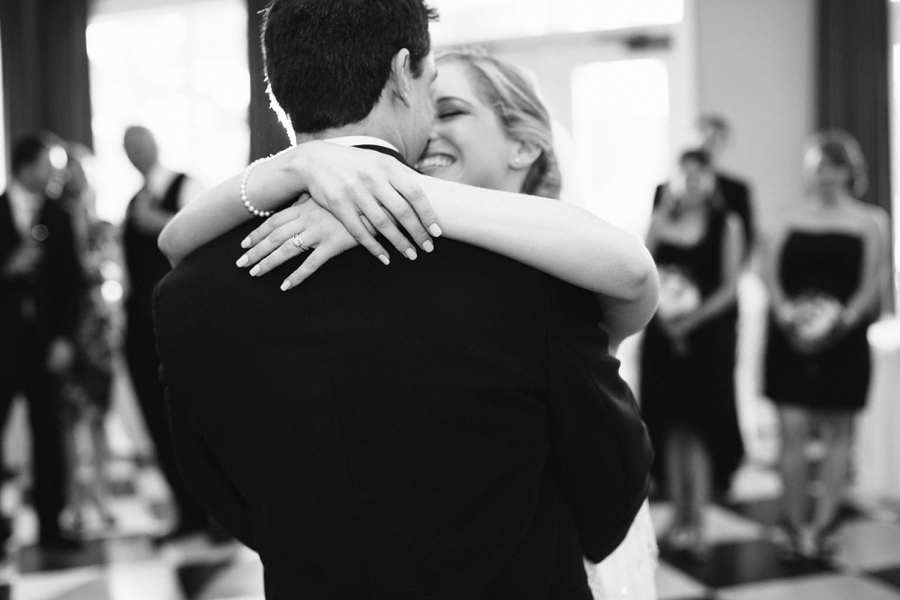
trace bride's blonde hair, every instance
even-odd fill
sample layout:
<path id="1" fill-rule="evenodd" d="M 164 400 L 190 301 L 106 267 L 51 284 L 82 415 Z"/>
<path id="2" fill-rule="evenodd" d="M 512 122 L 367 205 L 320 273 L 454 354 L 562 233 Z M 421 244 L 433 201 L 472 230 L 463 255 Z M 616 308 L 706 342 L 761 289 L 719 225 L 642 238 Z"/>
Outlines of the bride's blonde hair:
<path id="1" fill-rule="evenodd" d="M 482 48 L 463 48 L 440 52 L 435 61 L 440 62 L 458 61 L 466 65 L 474 81 L 474 86 L 482 101 L 493 109 L 500 121 L 505 134 L 511 139 L 531 144 L 540 149 L 541 153 L 527 173 L 521 192 L 527 194 L 559 199 L 562 182 L 558 161 L 553 148 L 553 134 L 549 112 L 540 98 L 534 83 L 522 70 L 506 62 L 491 56 Z"/>

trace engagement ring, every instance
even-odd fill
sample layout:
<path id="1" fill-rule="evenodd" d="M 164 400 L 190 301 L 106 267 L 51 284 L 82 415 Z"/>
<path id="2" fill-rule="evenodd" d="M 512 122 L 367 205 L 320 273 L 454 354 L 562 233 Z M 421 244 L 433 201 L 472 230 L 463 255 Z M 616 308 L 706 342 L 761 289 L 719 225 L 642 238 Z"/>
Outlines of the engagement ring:
<path id="1" fill-rule="evenodd" d="M 302 235 L 298 233 L 292 237 L 292 242 L 295 247 L 299 249 L 301 253 L 305 252 L 310 250 L 311 248 L 303 243 L 301 236 Z"/>

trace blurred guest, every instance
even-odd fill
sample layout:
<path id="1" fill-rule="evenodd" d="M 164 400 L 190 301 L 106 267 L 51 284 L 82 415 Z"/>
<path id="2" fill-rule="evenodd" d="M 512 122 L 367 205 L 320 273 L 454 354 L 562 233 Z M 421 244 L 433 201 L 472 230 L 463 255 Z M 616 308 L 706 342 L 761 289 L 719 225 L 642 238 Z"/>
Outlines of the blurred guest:
<path id="1" fill-rule="evenodd" d="M 33 498 L 39 524 L 39 546 L 48 549 L 64 549 L 74 545 L 61 536 L 59 517 L 65 503 L 66 476 L 61 419 L 61 389 L 63 377 L 73 364 L 75 331 L 78 323 L 77 306 L 70 300 L 79 296 L 82 286 L 71 219 L 57 201 L 47 196 L 52 191 L 57 196 L 61 186 L 58 176 L 66 161 L 65 152 L 56 138 L 46 133 L 25 135 L 14 142 L 11 155 L 12 175 L 8 189 L 0 198 L 0 413 L 5 422 L 15 395 L 22 392 L 27 402 L 32 446 Z M 1 533 L 4 539 L 10 535 L 7 528 Z"/>
<path id="2" fill-rule="evenodd" d="M 845 132 L 833 130 L 816 134 L 807 141 L 804 157 L 804 173 L 808 188 L 807 200 L 789 215 L 765 241 L 764 275 L 770 292 L 771 306 L 765 367 L 766 394 L 778 405 L 782 435 L 780 466 L 784 482 L 783 519 L 790 539 L 789 556 L 828 558 L 829 536 L 833 529 L 848 476 L 854 415 L 864 406 L 871 372 L 866 328 L 878 317 L 882 301 L 881 268 L 887 259 L 888 217 L 881 208 L 857 200 L 866 188 L 865 162 L 856 140 Z M 812 495 L 813 472 L 807 445 L 817 438 L 824 449 L 818 471 L 819 491 Z"/>
<path id="3" fill-rule="evenodd" d="M 698 119 L 697 126 L 700 137 L 701 149 L 705 151 L 715 172 L 715 190 L 726 209 L 735 213 L 739 216 L 746 242 L 744 259 L 748 258 L 756 239 L 756 232 L 749 184 L 744 180 L 721 171 L 718 166 L 720 156 L 724 151 L 731 139 L 731 127 L 725 118 L 716 114 L 705 114 Z M 661 185 L 657 187 L 654 199 L 654 207 L 658 205 L 665 187 Z"/>
<path id="4" fill-rule="evenodd" d="M 171 489 L 178 512 L 177 527 L 160 541 L 205 531 L 208 523 L 206 515 L 186 490 L 175 462 L 165 412 L 163 387 L 158 376 L 159 363 L 152 320 L 152 296 L 155 285 L 170 269 L 170 264 L 157 247 L 157 238 L 161 230 L 176 212 L 201 191 L 197 183 L 184 174 L 167 169 L 160 163 L 158 146 L 152 132 L 143 126 L 130 126 L 124 134 L 124 149 L 130 161 L 143 177 L 144 185 L 131 200 L 127 209 L 123 234 L 123 245 L 131 292 L 126 302 L 127 324 L 125 339 L 125 353 L 132 381 L 148 432 L 155 446 L 157 462 Z"/>
<path id="5" fill-rule="evenodd" d="M 744 237 L 739 215 L 726 209 L 716 186 L 714 172 L 708 154 L 702 150 L 689 150 L 680 155 L 678 175 L 662 189 L 660 201 L 653 213 L 646 244 L 656 260 L 660 276 L 660 303 L 655 317 L 647 327 L 641 351 L 641 388 L 643 414 L 658 456 L 655 472 L 656 481 L 664 487 L 674 506 L 673 524 L 663 538 L 666 543 L 704 555 L 708 547 L 703 520 L 705 509 L 714 491 L 726 491 L 744 453 L 736 414 L 734 380 L 736 332 L 735 327 L 736 278 L 744 251 Z"/>
<path id="6" fill-rule="evenodd" d="M 750 187 L 746 181 L 731 174 L 724 173 L 719 166 L 721 156 L 731 139 L 731 128 L 727 120 L 720 115 L 708 113 L 701 116 L 698 121 L 697 125 L 701 138 L 701 146 L 708 154 L 715 172 L 715 180 L 716 190 L 723 200 L 725 208 L 737 214 L 740 218 L 745 240 L 745 259 L 753 249 L 756 239 L 756 233 Z"/>
<path id="7" fill-rule="evenodd" d="M 113 526 L 115 520 L 109 508 L 109 482 L 106 475 L 109 452 L 104 419 L 110 408 L 113 372 L 113 352 L 120 336 L 121 322 L 117 301 L 121 295 L 121 254 L 113 225 L 98 218 L 95 211 L 95 194 L 88 175 L 92 154 L 86 147 L 78 144 L 68 144 L 67 176 L 61 197 L 72 218 L 79 260 L 86 285 L 77 301 L 79 319 L 75 337 L 75 358 L 64 387 L 66 406 L 66 436 L 70 469 L 69 528 L 75 536 L 84 537 L 93 510 L 101 527 Z"/>

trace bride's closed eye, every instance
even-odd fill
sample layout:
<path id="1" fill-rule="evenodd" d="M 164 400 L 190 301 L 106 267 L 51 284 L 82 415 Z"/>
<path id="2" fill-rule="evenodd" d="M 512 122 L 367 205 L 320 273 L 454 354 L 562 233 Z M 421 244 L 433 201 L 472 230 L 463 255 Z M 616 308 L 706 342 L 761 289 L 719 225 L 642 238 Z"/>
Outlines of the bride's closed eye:
<path id="1" fill-rule="evenodd" d="M 438 120 L 449 120 L 462 115 L 467 114 L 467 103 L 460 99 L 452 97 L 437 98 L 436 105 L 436 111 Z"/>
<path id="2" fill-rule="evenodd" d="M 446 120 L 465 114 L 463 110 L 445 110 L 447 111 L 442 111 L 438 113 L 438 118 L 442 120 Z"/>

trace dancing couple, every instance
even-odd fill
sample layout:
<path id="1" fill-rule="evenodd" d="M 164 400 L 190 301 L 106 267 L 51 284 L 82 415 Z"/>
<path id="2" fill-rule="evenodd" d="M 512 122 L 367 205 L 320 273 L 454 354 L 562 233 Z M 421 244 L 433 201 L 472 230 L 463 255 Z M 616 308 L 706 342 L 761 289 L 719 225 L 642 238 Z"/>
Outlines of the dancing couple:
<path id="1" fill-rule="evenodd" d="M 429 21 L 437 15 L 419 0 L 274 0 L 265 11 L 263 40 L 270 93 L 298 144 L 214 188 L 182 210 L 164 230 L 159 244 L 177 266 L 156 288 L 156 328 L 176 456 L 190 488 L 211 516 L 262 557 L 267 598 L 593 598 L 583 560 L 599 563 L 622 542 L 645 501 L 652 452 L 640 415 L 610 349 L 645 325 L 655 310 L 657 287 L 654 265 L 641 240 L 576 207 L 553 200 L 561 189 L 547 113 L 526 78 L 502 62 L 478 54 L 450 53 L 435 61 L 430 51 Z"/>

